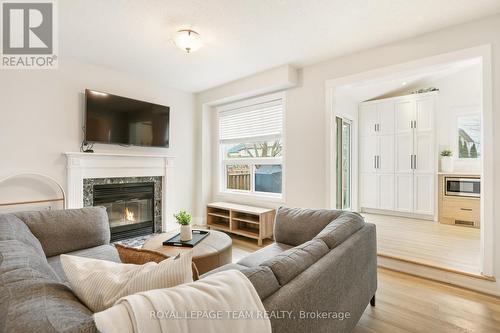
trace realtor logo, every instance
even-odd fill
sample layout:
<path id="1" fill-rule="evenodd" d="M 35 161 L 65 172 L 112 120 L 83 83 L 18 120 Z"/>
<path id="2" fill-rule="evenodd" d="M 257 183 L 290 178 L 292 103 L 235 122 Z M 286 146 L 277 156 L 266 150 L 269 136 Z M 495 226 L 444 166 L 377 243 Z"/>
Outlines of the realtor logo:
<path id="1" fill-rule="evenodd" d="M 34 0 L 28 2 L 16 0 L 3 0 L 1 4 L 2 32 L 2 39 L 1 68 L 6 69 L 44 69 L 57 67 L 55 28 L 55 2 L 51 0 L 40 1 Z"/>

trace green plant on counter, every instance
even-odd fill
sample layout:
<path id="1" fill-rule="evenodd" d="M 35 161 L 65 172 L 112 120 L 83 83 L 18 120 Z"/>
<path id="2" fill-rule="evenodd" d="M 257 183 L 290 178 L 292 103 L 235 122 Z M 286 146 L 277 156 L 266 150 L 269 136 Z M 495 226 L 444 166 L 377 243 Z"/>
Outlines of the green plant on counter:
<path id="1" fill-rule="evenodd" d="M 453 156 L 453 154 L 451 150 L 445 150 L 441 151 L 440 155 L 443 157 L 449 157 Z"/>

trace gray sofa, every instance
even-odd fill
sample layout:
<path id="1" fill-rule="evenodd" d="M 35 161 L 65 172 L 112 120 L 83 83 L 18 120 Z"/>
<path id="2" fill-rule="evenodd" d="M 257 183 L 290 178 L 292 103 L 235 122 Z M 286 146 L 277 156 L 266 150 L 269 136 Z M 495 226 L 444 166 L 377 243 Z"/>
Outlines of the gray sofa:
<path id="1" fill-rule="evenodd" d="M 375 226 L 365 223 L 358 214 L 338 211 L 289 209 L 281 208 L 277 214 L 275 230 L 276 243 L 257 251 L 235 264 L 229 264 L 207 274 L 231 268 L 240 270 L 251 280 L 262 300 L 266 309 L 277 315 L 285 313 L 277 311 L 291 311 L 291 318 L 271 318 L 273 332 L 348 332 L 355 326 L 364 309 L 376 292 L 376 251 Z M 109 242 L 110 237 L 107 215 L 104 208 L 95 207 L 74 210 L 33 212 L 0 215 L 0 332 L 26 333 L 31 332 L 96 332 L 91 311 L 78 300 L 66 283 L 66 278 L 60 264 L 59 255 L 65 253 L 120 262 L 117 251 Z M 331 319 L 300 319 L 301 311 L 310 316 L 317 316 L 320 310 Z M 350 318 L 342 320 L 331 318 L 340 314 L 350 313 Z"/>
<path id="2" fill-rule="evenodd" d="M 235 264 L 229 264 L 207 273 L 201 277 L 226 269 L 237 269 L 244 273 L 252 282 L 260 296 L 267 311 L 271 311 L 271 321 L 274 333 L 305 332 L 351 332 L 356 325 L 368 304 L 375 305 L 375 295 L 377 284 L 376 225 L 365 223 L 362 217 L 356 213 L 334 210 L 319 210 L 280 208 L 276 216 L 274 237 L 276 242 L 247 256 Z"/>

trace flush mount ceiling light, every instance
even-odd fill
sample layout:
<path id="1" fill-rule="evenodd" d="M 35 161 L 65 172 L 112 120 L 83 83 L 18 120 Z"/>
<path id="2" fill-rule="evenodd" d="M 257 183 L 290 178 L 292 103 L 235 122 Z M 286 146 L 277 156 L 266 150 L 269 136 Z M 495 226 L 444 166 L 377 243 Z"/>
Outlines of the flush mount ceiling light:
<path id="1" fill-rule="evenodd" d="M 176 46 L 185 51 L 189 53 L 193 52 L 197 50 L 202 46 L 202 42 L 200 36 L 196 31 L 188 29 L 180 30 L 176 33 L 174 40 Z"/>

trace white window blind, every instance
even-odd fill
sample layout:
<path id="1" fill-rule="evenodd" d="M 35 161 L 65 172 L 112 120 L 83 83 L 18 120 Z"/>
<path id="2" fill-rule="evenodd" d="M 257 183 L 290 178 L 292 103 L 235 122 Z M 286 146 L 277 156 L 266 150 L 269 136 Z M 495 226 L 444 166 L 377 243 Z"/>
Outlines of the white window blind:
<path id="1" fill-rule="evenodd" d="M 280 138 L 282 134 L 283 122 L 283 101 L 281 98 L 261 103 L 254 104 L 236 108 L 219 110 L 219 131 L 221 143 L 242 142 L 250 142 L 270 140 Z"/>

